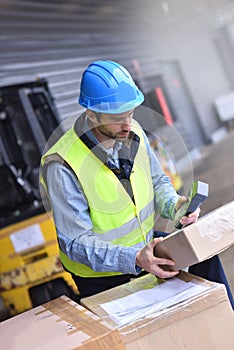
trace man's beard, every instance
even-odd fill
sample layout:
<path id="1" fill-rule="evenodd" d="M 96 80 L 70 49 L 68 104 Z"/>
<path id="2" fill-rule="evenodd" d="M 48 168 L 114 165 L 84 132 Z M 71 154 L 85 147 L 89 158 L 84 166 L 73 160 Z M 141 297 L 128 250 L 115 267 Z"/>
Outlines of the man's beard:
<path id="1" fill-rule="evenodd" d="M 104 125 L 100 125 L 102 126 L 98 126 L 98 129 L 101 134 L 103 134 L 103 135 L 115 140 L 119 140 L 123 141 L 123 140 L 127 139 L 127 138 L 129 134 L 129 132 L 127 131 L 123 131 L 116 133 L 114 133 L 106 129 Z"/>

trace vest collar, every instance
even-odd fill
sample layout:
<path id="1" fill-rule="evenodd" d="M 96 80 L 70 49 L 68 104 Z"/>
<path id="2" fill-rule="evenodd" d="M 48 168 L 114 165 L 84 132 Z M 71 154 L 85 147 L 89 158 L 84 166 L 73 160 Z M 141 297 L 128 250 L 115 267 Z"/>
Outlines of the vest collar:
<path id="1" fill-rule="evenodd" d="M 85 144 L 103 163 L 107 164 L 108 160 L 108 154 L 107 150 L 98 143 L 98 141 L 92 132 L 92 130 L 88 128 L 88 124 L 86 118 L 86 114 L 84 111 L 77 119 L 74 124 L 74 130 L 76 134 Z M 133 162 L 138 149 L 140 140 L 139 136 L 132 131 L 130 131 L 129 136 L 127 140 L 120 143 L 122 144 L 120 148 L 120 154 Z"/>

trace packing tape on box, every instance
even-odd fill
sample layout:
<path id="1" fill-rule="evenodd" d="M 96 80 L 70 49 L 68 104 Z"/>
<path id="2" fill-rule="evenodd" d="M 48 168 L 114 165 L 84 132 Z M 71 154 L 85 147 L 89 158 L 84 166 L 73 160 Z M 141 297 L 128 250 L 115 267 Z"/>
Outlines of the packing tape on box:
<path id="1" fill-rule="evenodd" d="M 56 317 L 56 322 L 65 322 L 66 332 L 67 337 L 77 334 L 76 340 L 77 346 L 71 350 L 79 349 L 86 350 L 101 350 L 109 348 L 116 350 L 121 350 L 125 348 L 118 331 L 107 322 L 101 318 L 81 306 L 65 296 L 59 298 L 42 305 L 43 310 L 35 314 L 37 317 L 37 321 L 41 320 L 48 317 Z"/>
<path id="2" fill-rule="evenodd" d="M 197 227 L 202 238 L 208 237 L 212 242 L 216 242 L 224 238 L 232 232 L 234 236 L 234 201 L 222 207 L 217 209 L 203 217 L 197 222 Z M 234 243 L 234 237 L 233 240 Z"/>

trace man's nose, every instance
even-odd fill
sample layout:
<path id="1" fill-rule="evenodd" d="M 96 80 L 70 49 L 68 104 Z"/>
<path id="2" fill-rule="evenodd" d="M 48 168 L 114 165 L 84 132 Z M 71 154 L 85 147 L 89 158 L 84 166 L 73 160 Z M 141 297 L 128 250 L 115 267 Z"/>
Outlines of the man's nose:
<path id="1" fill-rule="evenodd" d="M 129 130 L 131 129 L 131 122 L 132 118 L 131 117 L 127 117 L 123 122 L 123 128 Z"/>

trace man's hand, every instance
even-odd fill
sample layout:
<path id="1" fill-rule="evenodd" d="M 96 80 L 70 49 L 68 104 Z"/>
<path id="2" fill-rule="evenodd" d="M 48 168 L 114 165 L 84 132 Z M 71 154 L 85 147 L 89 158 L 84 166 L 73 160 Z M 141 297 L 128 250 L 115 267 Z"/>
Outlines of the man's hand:
<path id="1" fill-rule="evenodd" d="M 201 208 L 197 208 L 197 210 L 195 212 L 191 213 L 187 216 L 183 216 L 180 220 L 180 222 L 182 226 L 186 226 L 193 223 L 197 221 L 201 210 L 199 209 Z M 188 201 L 188 198 L 184 196 L 181 196 L 178 200 L 175 206 L 176 211 L 185 203 Z"/>
<path id="2" fill-rule="evenodd" d="M 179 273 L 179 271 L 167 271 L 160 267 L 160 265 L 166 265 L 173 266 L 174 262 L 173 261 L 168 259 L 160 258 L 154 256 L 154 247 L 163 239 L 159 238 L 156 238 L 137 253 L 136 260 L 136 265 L 140 267 L 150 273 L 161 278 L 169 278 L 173 277 Z"/>

